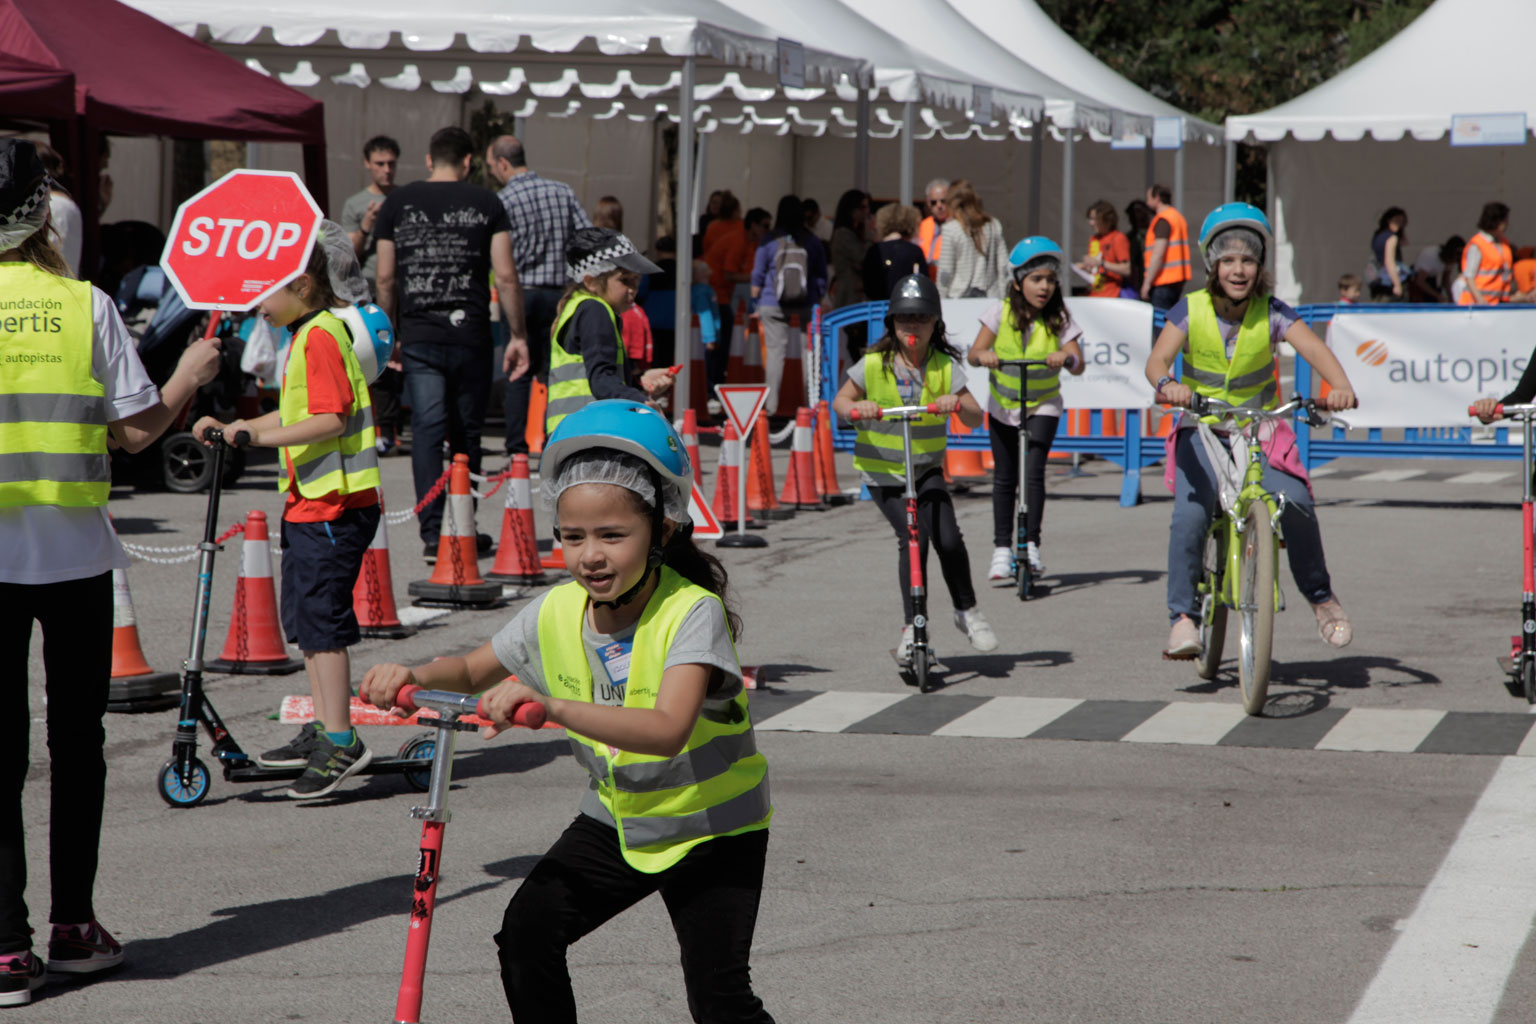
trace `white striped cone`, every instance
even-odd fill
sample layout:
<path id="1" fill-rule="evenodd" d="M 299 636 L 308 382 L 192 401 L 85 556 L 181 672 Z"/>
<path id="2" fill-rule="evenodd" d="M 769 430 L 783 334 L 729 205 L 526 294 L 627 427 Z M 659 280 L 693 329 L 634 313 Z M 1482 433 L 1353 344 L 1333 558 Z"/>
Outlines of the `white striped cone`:
<path id="1" fill-rule="evenodd" d="M 543 569 L 539 564 L 528 459 L 526 455 L 518 454 L 513 457 L 511 475 L 505 482 L 506 495 L 501 536 L 495 561 L 486 578 L 508 582 L 537 585 L 546 581 Z"/>
<path id="2" fill-rule="evenodd" d="M 815 484 L 814 455 L 814 435 L 812 423 L 812 411 L 806 407 L 799 407 L 796 414 L 796 423 L 793 429 L 791 457 L 780 499 L 781 504 L 801 510 L 820 510 L 826 507 L 818 495 Z"/>
<path id="3" fill-rule="evenodd" d="M 737 436 L 734 424 L 727 423 L 723 433 L 716 479 L 710 507 L 728 532 L 732 523 L 738 523 L 738 494 L 742 453 L 742 445 Z M 752 523 L 753 519 L 749 511 L 745 522 Z"/>
<path id="4" fill-rule="evenodd" d="M 413 635 L 417 630 L 403 624 L 399 617 L 393 593 L 392 573 L 389 555 L 385 509 L 381 498 L 378 526 L 365 554 L 353 591 L 354 611 L 363 637 L 398 639 Z"/>
<path id="5" fill-rule="evenodd" d="M 303 662 L 290 656 L 285 644 L 278 611 L 277 595 L 272 568 L 267 516 L 260 509 L 248 512 L 242 545 L 241 565 L 236 583 L 236 594 L 224 648 L 219 658 L 208 664 L 213 670 L 238 674 L 283 674 L 303 668 Z"/>

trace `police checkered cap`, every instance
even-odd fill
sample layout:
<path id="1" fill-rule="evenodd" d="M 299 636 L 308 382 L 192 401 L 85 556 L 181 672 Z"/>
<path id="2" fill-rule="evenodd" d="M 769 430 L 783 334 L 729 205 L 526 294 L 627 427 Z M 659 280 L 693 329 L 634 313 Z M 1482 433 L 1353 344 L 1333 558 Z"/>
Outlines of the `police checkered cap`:
<path id="1" fill-rule="evenodd" d="M 567 272 L 571 280 L 579 283 L 587 276 L 598 276 L 620 269 L 642 274 L 658 273 L 660 268 L 642 255 L 625 235 L 611 230 L 593 227 L 581 229 L 574 234 L 566 252 Z"/>

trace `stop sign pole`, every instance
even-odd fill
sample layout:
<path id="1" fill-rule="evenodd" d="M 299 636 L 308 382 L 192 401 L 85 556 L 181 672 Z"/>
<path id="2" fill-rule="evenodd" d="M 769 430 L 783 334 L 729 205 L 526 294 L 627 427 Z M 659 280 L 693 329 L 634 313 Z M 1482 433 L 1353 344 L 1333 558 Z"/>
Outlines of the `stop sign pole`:
<path id="1" fill-rule="evenodd" d="M 188 308 L 224 311 L 248 311 L 304 272 L 317 238 L 322 212 L 297 175 L 290 171 L 239 170 L 230 172 L 183 203 L 177 210 L 160 265 Z"/>

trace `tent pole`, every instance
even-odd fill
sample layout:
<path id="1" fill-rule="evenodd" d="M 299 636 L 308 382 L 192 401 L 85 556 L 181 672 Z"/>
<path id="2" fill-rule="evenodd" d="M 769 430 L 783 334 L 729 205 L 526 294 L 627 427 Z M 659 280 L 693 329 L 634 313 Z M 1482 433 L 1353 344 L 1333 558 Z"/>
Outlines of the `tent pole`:
<path id="1" fill-rule="evenodd" d="M 1074 190 L 1074 159 L 1075 125 L 1069 125 L 1064 134 L 1061 238 L 1060 243 L 1063 252 L 1069 260 L 1074 258 L 1072 227 L 1075 219 Z M 1070 283 L 1067 290 L 1064 294 L 1070 294 Z"/>
<path id="2" fill-rule="evenodd" d="M 900 146 L 899 202 L 910 203 L 914 200 L 914 166 L 915 103 L 908 102 L 903 105 L 903 115 Z"/>
<path id="3" fill-rule="evenodd" d="M 1032 236 L 1042 234 L 1041 219 L 1043 167 L 1044 157 L 1043 148 L 1045 128 L 1043 112 L 1036 116 L 1031 126 L 1030 151 L 1029 156 L 1030 168 L 1028 202 L 1028 234 Z"/>
<path id="4" fill-rule="evenodd" d="M 702 131 L 690 133 L 690 138 L 696 141 L 696 158 L 693 170 L 693 183 L 688 221 L 691 226 L 697 224 L 704 205 L 704 182 L 708 174 L 707 151 L 708 135 Z"/>
<path id="5" fill-rule="evenodd" d="M 323 212 L 329 215 L 329 200 L 326 143 L 322 141 L 307 143 L 303 145 L 304 183 L 312 196 Z"/>
<path id="6" fill-rule="evenodd" d="M 1144 152 L 1145 182 L 1145 188 L 1149 191 L 1156 182 L 1156 153 L 1150 133 L 1146 140 L 1146 147 Z"/>
<path id="7" fill-rule="evenodd" d="M 1185 152 L 1183 140 L 1181 138 L 1179 147 L 1174 154 L 1174 204 L 1177 209 L 1184 210 Z"/>
<path id="8" fill-rule="evenodd" d="M 674 381 L 672 411 L 674 417 L 680 417 L 685 409 L 691 406 L 691 378 L 693 347 L 691 331 L 692 313 L 690 300 L 692 265 L 692 238 L 694 221 L 690 219 L 690 198 L 693 193 L 693 114 L 695 75 L 695 57 L 689 56 L 683 60 L 679 105 L 677 176 L 674 208 L 676 245 L 674 357 L 682 366 Z"/>
<path id="9" fill-rule="evenodd" d="M 870 119 L 870 92 L 868 87 L 861 87 L 858 94 L 854 162 L 854 187 L 868 194 L 869 188 L 869 141 Z"/>
<path id="10" fill-rule="evenodd" d="M 1235 202 L 1236 146 L 1235 141 L 1226 139 L 1225 147 L 1223 203 Z"/>

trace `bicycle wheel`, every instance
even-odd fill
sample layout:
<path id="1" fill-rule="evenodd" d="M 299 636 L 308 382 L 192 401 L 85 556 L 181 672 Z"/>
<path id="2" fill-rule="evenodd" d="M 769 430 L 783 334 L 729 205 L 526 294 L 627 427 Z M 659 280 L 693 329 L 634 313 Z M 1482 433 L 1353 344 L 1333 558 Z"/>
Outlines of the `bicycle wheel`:
<path id="1" fill-rule="evenodd" d="M 1219 670 L 1226 636 L 1227 606 L 1222 602 L 1223 574 L 1225 564 L 1224 539 L 1227 527 L 1224 517 L 1208 534 L 1206 539 L 1202 579 L 1198 591 L 1201 595 L 1200 634 L 1202 649 L 1196 660 L 1196 669 L 1199 677 L 1206 680 L 1214 679 Z"/>
<path id="2" fill-rule="evenodd" d="M 1270 674 L 1275 606 L 1276 543 L 1267 505 L 1256 501 L 1248 510 L 1246 528 L 1242 535 L 1238 563 L 1239 574 L 1238 605 L 1240 629 L 1239 678 L 1244 710 L 1251 715 L 1261 715 L 1265 703 Z"/>

